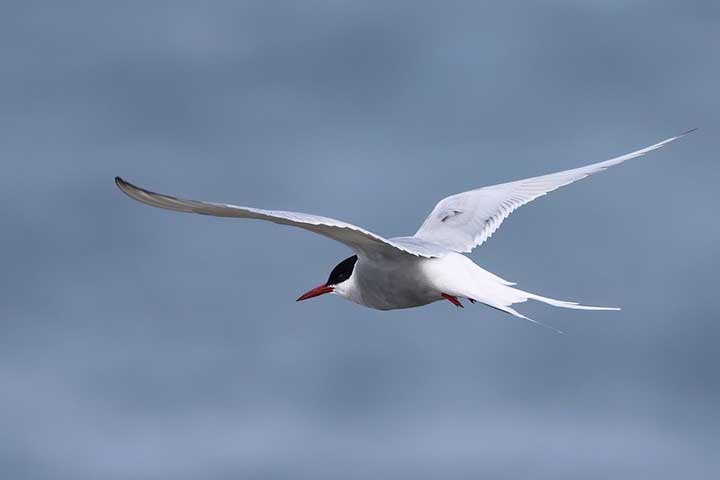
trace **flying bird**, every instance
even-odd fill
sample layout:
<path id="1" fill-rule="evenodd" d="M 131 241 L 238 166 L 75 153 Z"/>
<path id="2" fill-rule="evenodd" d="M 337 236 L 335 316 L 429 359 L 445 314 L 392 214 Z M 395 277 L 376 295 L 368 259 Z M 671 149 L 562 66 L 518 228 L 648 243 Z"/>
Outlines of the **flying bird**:
<path id="1" fill-rule="evenodd" d="M 182 199 L 149 191 L 135 186 L 119 177 L 114 178 L 117 186 L 126 194 L 137 201 L 163 209 L 223 217 L 255 219 L 302 228 L 342 243 L 356 253 L 336 265 L 325 282 L 301 295 L 297 301 L 332 293 L 366 307 L 382 310 L 401 309 L 421 306 L 445 299 L 457 307 L 462 307 L 461 297 L 473 303 L 479 302 L 517 317 L 546 326 L 519 313 L 512 306 L 532 299 L 557 307 L 585 310 L 620 310 L 614 307 L 585 306 L 575 302 L 553 299 L 518 289 L 510 282 L 482 268 L 464 255 L 488 240 L 510 214 L 518 208 L 556 189 L 658 149 L 688 134 L 691 130 L 684 133 L 639 150 L 601 162 L 569 170 L 471 190 L 444 198 L 435 207 L 413 236 L 385 238 L 366 229 L 335 219 L 309 214 Z"/>

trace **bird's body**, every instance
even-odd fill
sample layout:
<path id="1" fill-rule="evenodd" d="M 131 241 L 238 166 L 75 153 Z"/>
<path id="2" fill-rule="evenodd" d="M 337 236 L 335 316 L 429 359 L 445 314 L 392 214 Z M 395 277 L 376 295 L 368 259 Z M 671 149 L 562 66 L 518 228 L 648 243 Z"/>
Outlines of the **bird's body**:
<path id="1" fill-rule="evenodd" d="M 515 316 L 532 321 L 510 306 L 532 299 L 558 307 L 591 310 L 618 310 L 611 307 L 591 307 L 545 297 L 518 289 L 511 283 L 480 267 L 463 254 L 484 243 L 515 209 L 553 190 L 633 158 L 640 157 L 685 135 L 681 134 L 646 148 L 602 162 L 575 169 L 477 189 L 450 196 L 440 201 L 414 235 L 387 239 L 357 226 L 330 218 L 307 214 L 180 199 L 138 188 L 116 177 L 117 186 L 131 197 L 146 204 L 170 210 L 226 217 L 258 219 L 305 229 L 343 243 L 357 253 L 337 265 L 326 282 L 301 296 L 301 300 L 328 293 L 332 293 L 364 306 L 380 310 L 402 309 L 420 306 L 446 299 L 460 308 L 462 298 L 487 305 Z"/>
<path id="2" fill-rule="evenodd" d="M 433 264 L 439 262 L 447 262 L 449 257 L 434 258 L 413 257 L 409 256 L 395 261 L 387 262 L 365 257 L 360 257 L 349 280 L 340 287 L 336 293 L 358 304 L 380 310 L 402 309 L 422 306 L 441 299 L 441 292 L 430 273 Z"/>
<path id="3" fill-rule="evenodd" d="M 595 307 L 544 297 L 515 288 L 513 283 L 503 279 L 479 266 L 466 256 L 455 252 L 448 252 L 445 256 L 434 258 L 413 257 L 393 262 L 376 261 L 368 258 L 359 258 L 349 279 L 336 287 L 334 293 L 358 304 L 380 310 L 404 309 L 422 306 L 441 300 L 449 300 L 457 306 L 462 306 L 460 299 L 464 298 L 472 302 L 476 301 L 521 318 L 532 321 L 509 306 L 524 302 L 530 299 L 560 307 L 588 310 L 619 310 L 613 307 Z"/>
<path id="4" fill-rule="evenodd" d="M 444 299 L 443 294 L 451 297 L 472 299 L 487 303 L 483 298 L 490 295 L 497 286 L 504 287 L 503 280 L 478 266 L 466 256 L 453 252 L 448 252 L 445 256 L 434 258 L 411 257 L 395 262 L 380 262 L 365 258 L 358 259 L 353 274 L 347 283 L 342 285 L 338 294 L 356 303 L 380 310 L 402 309 L 421 306 Z"/>

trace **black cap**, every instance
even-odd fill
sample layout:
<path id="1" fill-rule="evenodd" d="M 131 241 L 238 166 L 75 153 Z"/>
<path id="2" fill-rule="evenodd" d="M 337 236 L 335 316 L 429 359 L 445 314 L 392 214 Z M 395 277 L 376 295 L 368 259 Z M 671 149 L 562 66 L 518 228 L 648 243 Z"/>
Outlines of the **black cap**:
<path id="1" fill-rule="evenodd" d="M 332 271 L 327 281 L 326 285 L 336 285 L 348 279 L 351 275 L 358 258 L 356 254 L 339 263 Z"/>

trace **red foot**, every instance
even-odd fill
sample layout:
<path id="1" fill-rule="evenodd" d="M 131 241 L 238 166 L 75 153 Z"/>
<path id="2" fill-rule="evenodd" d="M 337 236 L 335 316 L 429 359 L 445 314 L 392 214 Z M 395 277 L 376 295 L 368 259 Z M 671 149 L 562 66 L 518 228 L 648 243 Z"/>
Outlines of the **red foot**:
<path id="1" fill-rule="evenodd" d="M 456 306 L 460 308 L 465 308 L 464 307 L 457 297 L 443 293 L 442 292 L 442 297 L 446 299 Z"/>

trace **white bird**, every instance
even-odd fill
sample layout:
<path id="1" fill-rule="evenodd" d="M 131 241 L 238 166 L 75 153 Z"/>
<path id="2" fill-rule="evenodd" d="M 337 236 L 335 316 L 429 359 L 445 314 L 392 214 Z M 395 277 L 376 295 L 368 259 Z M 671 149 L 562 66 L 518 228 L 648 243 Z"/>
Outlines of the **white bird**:
<path id="1" fill-rule="evenodd" d="M 170 210 L 216 216 L 256 219 L 302 228 L 347 245 L 356 254 L 339 263 L 332 271 L 327 281 L 298 297 L 298 301 L 330 293 L 371 308 L 385 310 L 415 307 L 446 299 L 458 307 L 463 306 L 459 299 L 463 297 L 473 303 L 477 301 L 520 318 L 541 324 L 514 310 L 511 306 L 531 299 L 558 307 L 586 310 L 619 310 L 619 308 L 586 306 L 574 302 L 558 300 L 527 292 L 514 287 L 514 283 L 507 281 L 480 267 L 463 254 L 485 242 L 514 210 L 558 188 L 660 148 L 688 134 L 691 130 L 684 133 L 639 150 L 592 165 L 541 176 L 476 189 L 450 196 L 440 201 L 414 235 L 387 239 L 360 227 L 339 220 L 310 214 L 273 210 L 181 199 L 144 190 L 116 177 L 115 182 L 122 191 L 132 198 L 149 205 Z"/>

